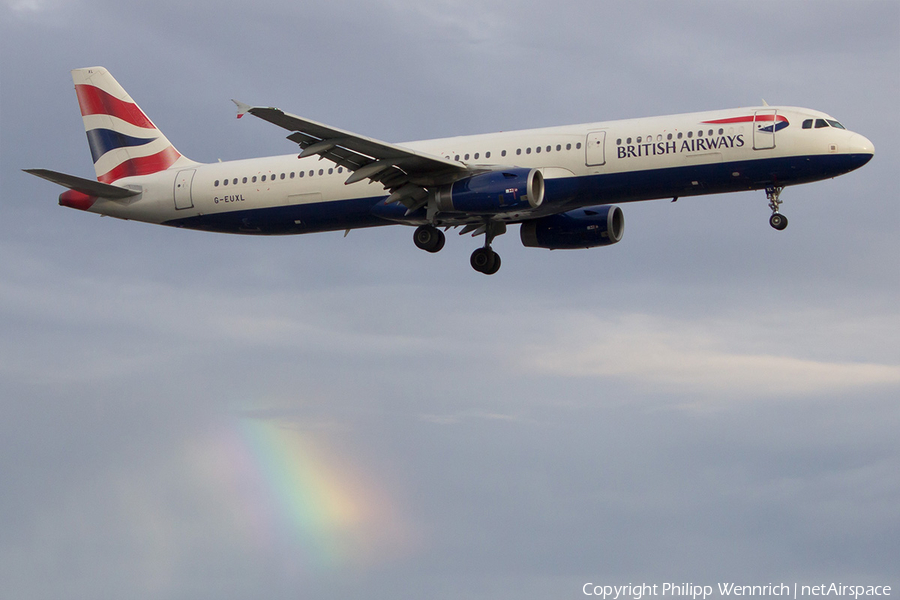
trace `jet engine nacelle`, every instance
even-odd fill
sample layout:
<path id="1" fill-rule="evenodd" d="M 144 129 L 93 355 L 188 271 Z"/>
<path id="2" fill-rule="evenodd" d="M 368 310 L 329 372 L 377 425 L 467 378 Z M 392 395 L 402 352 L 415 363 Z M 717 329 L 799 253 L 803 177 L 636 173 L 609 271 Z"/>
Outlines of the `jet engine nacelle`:
<path id="1" fill-rule="evenodd" d="M 436 194 L 437 209 L 442 212 L 463 212 L 473 214 L 495 214 L 521 210 L 530 210 L 540 206 L 544 199 L 544 181 L 542 173 L 536 169 L 514 168 L 494 171 L 462 179 L 439 189 Z"/>
<path id="2" fill-rule="evenodd" d="M 522 242 L 525 246 L 553 249 L 572 249 L 589 248 L 614 244 L 622 239 L 624 232 L 624 218 L 622 210 L 617 206 L 606 205 L 569 211 L 524 222 L 521 226 L 520 234 Z"/>

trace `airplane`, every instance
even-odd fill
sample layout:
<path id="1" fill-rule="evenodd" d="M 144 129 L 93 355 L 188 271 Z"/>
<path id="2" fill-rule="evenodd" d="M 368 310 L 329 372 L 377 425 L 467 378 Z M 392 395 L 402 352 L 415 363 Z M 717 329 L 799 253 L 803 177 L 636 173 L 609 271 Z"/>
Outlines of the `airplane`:
<path id="1" fill-rule="evenodd" d="M 300 234 L 399 224 L 416 227 L 412 238 L 418 248 L 433 253 L 445 246 L 445 230 L 461 227 L 460 234 L 484 235 L 484 243 L 471 254 L 470 264 L 478 273 L 495 274 L 502 263 L 491 242 L 513 224 L 520 224 L 520 238 L 524 246 L 551 249 L 591 248 L 618 243 L 624 235 L 624 215 L 616 203 L 765 189 L 773 229 L 783 230 L 789 221 L 780 211 L 782 190 L 788 186 L 832 178 L 863 166 L 874 156 L 874 144 L 823 112 L 799 107 L 760 106 L 437 139 L 395 144 L 377 140 L 267 107 L 236 102 L 238 119 L 249 114 L 290 132 L 287 138 L 299 146 L 300 154 L 202 164 L 181 155 L 104 67 L 73 69 L 72 75 L 96 172 L 96 181 L 41 168 L 24 171 L 69 188 L 58 197 L 62 206 L 119 218 L 197 230 L 254 235 Z"/>

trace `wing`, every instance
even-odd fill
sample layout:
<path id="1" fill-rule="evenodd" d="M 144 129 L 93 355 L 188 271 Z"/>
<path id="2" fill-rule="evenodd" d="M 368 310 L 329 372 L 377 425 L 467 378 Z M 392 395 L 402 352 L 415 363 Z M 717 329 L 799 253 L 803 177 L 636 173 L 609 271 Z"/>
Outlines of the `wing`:
<path id="1" fill-rule="evenodd" d="M 387 202 L 401 202 L 412 211 L 424 206 L 428 196 L 428 187 L 450 183 L 473 173 L 462 163 L 384 142 L 332 127 L 307 119 L 286 113 L 277 108 L 255 107 L 233 100 L 238 108 L 238 118 L 248 113 L 292 132 L 287 138 L 298 144 L 302 149 L 299 158 L 317 155 L 351 171 L 350 177 L 344 183 L 349 185 L 365 179 L 382 184 L 391 194 Z"/>

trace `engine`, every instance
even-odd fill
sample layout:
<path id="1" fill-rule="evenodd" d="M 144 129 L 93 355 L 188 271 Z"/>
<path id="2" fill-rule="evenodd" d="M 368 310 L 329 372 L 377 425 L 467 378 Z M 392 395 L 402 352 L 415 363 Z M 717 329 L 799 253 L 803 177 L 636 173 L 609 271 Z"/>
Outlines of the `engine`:
<path id="1" fill-rule="evenodd" d="M 520 232 L 522 242 L 525 246 L 553 249 L 570 249 L 589 248 L 614 244 L 622 239 L 624 232 L 624 216 L 622 210 L 616 206 L 606 205 L 575 210 L 527 221 L 522 224 Z"/>
<path id="2" fill-rule="evenodd" d="M 494 214 L 520 210 L 530 210 L 540 206 L 544 198 L 544 181 L 541 172 L 536 169 L 513 168 L 485 173 L 457 181 L 438 190 L 436 196 L 438 210 L 442 212 L 461 212 L 479 214 Z"/>

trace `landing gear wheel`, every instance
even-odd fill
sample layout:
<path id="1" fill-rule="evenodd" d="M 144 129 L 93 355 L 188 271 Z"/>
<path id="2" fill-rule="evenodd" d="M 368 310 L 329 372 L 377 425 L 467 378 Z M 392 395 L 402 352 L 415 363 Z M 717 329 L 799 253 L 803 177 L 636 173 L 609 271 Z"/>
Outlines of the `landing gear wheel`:
<path id="1" fill-rule="evenodd" d="M 770 225 L 775 229 L 780 231 L 785 229 L 788 224 L 788 219 L 783 215 L 779 213 L 775 213 L 771 215 L 769 221 Z"/>
<path id="2" fill-rule="evenodd" d="M 414 235 L 414 242 L 417 247 L 428 252 L 435 253 L 441 250 L 445 243 L 445 236 L 443 232 L 430 225 L 423 225 L 416 229 Z"/>
<path id="3" fill-rule="evenodd" d="M 493 254 L 494 259 L 492 264 L 490 268 L 483 273 L 490 275 L 494 274 L 499 271 L 501 264 L 501 260 L 500 255 L 495 252 Z"/>
<path id="4" fill-rule="evenodd" d="M 773 211 L 769 221 L 771 226 L 778 231 L 783 230 L 788 226 L 788 221 L 786 217 L 780 214 L 779 209 L 781 204 L 780 195 L 784 188 L 783 186 L 766 187 L 766 195 L 769 202 L 769 208 Z"/>
<path id="5" fill-rule="evenodd" d="M 477 271 L 486 274 L 490 275 L 495 273 L 499 270 L 501 262 L 500 257 L 491 248 L 484 247 L 476 249 L 472 254 L 470 261 L 471 266 Z"/>

